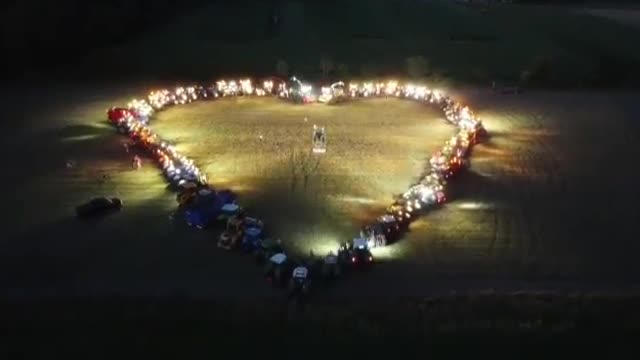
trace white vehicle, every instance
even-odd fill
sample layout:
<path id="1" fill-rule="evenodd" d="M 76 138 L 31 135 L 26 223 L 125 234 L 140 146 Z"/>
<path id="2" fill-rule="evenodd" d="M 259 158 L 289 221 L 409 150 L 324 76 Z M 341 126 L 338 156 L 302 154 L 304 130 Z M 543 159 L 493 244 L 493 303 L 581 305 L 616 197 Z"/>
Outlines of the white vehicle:
<path id="1" fill-rule="evenodd" d="M 326 135 L 325 128 L 314 125 L 313 128 L 313 153 L 317 153 L 321 154 L 326 153 Z"/>

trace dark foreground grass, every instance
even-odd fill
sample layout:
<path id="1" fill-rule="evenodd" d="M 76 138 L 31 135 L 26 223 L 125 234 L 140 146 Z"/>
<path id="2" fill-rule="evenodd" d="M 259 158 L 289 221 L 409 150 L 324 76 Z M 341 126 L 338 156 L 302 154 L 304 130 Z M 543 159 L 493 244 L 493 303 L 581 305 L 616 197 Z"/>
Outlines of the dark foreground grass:
<path id="1" fill-rule="evenodd" d="M 634 44 L 639 34 L 638 30 L 604 18 L 594 17 L 568 8 L 510 4 L 497 4 L 487 8 L 467 7 L 442 1 L 392 1 L 370 0 L 279 1 L 276 10 L 281 23 L 273 29 L 267 25 L 273 8 L 271 2 L 258 3 L 241 0 L 224 4 L 212 4 L 114 48 L 94 53 L 87 62 L 91 75 L 96 75 L 97 64 L 111 78 L 114 72 L 127 76 L 168 77 L 210 80 L 218 75 L 269 74 L 276 71 L 276 63 L 281 59 L 286 65 L 277 69 L 284 73 L 302 74 L 308 77 L 362 77 L 386 75 L 428 77 L 432 82 L 443 79 L 464 83 L 490 83 L 493 79 L 539 86 L 633 86 L 640 78 L 637 65 L 640 58 L 640 49 Z M 407 58 L 423 57 L 426 61 L 407 69 Z M 321 66 L 322 58 L 326 61 L 324 75 Z"/>
<path id="2" fill-rule="evenodd" d="M 455 355 L 470 354 L 483 350 L 496 354 L 507 352 L 522 357 L 552 355 L 551 347 L 564 347 L 574 355 L 588 352 L 592 355 L 605 351 L 610 355 L 632 355 L 635 351 L 630 340 L 640 329 L 640 319 L 637 310 L 640 300 L 637 296 L 591 295 L 559 295 L 544 293 L 499 294 L 491 292 L 477 295 L 456 295 L 427 299 L 401 299 L 376 303 L 338 302 L 308 305 L 296 313 L 289 311 L 285 304 L 277 302 L 226 303 L 177 298 L 160 301 L 153 299 L 86 299 L 12 303 L 2 303 L 3 323 L 10 344 L 2 349 L 10 358 L 59 357 L 68 354 L 82 354 L 91 358 L 109 358 L 124 349 L 131 354 L 162 355 L 174 358 L 220 355 L 232 350 L 236 355 L 242 353 L 292 355 L 304 348 L 318 354 L 339 352 L 345 346 L 357 347 L 361 356 L 378 350 L 381 346 L 395 348 L 398 356 L 408 350 L 421 357 L 435 351 Z M 420 351 L 410 350 L 409 345 L 418 346 Z"/>

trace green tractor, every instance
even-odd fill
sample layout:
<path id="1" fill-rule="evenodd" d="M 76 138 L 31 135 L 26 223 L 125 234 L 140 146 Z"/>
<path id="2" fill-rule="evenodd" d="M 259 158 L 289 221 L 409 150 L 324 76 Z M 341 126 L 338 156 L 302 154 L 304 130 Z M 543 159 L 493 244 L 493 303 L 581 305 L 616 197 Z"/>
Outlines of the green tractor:
<path id="1" fill-rule="evenodd" d="M 264 239 L 259 242 L 256 247 L 254 251 L 254 256 L 257 263 L 261 264 L 274 255 L 280 253 L 284 252 L 280 239 L 275 240 L 271 239 Z"/>

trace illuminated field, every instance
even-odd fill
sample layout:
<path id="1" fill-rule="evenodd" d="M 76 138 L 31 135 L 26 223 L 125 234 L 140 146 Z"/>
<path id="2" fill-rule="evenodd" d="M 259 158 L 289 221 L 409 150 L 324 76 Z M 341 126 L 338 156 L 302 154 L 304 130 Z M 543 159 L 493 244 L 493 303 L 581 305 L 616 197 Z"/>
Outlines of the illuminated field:
<path id="1" fill-rule="evenodd" d="M 551 93 L 527 93 L 516 97 L 496 95 L 484 90 L 471 90 L 453 94 L 476 108 L 492 137 L 474 149 L 471 171 L 452 182 L 449 203 L 412 224 L 411 230 L 402 241 L 378 254 L 382 261 L 365 276 L 349 276 L 335 288 L 335 294 L 375 296 L 442 293 L 480 289 L 596 289 L 639 276 L 637 230 L 638 127 L 637 94 Z M 216 248 L 217 232 L 198 231 L 168 217 L 176 202 L 156 167 L 146 162 L 140 172 L 133 171 L 121 138 L 105 122 L 105 109 L 147 89 L 86 89 L 58 90 L 58 96 L 43 98 L 36 93 L 7 101 L 6 116 L 15 120 L 2 131 L 2 149 L 13 155 L 5 157 L 3 183 L 7 190 L 2 204 L 6 235 L 0 241 L 0 286 L 8 292 L 22 294 L 84 294 L 88 293 L 157 294 L 186 293 L 205 296 L 272 296 L 251 260 Z M 214 186 L 231 188 L 240 194 L 240 202 L 265 220 L 270 230 L 299 251 L 322 250 L 325 245 L 353 235 L 362 223 L 379 214 L 395 192 L 403 191 L 419 173 L 426 157 L 456 130 L 436 111 L 409 101 L 379 99 L 335 106 L 296 106 L 273 99 L 240 99 L 197 103 L 162 112 L 152 125 L 159 133 L 176 142 L 206 170 Z M 73 217 L 73 207 L 93 196 L 114 194 L 125 200 L 123 212 L 94 223 L 78 223 Z M 299 162 L 292 177 L 291 153 L 299 160 L 307 158 L 313 122 L 328 127 L 328 151 L 306 181 Z M 65 169 L 66 159 L 77 160 L 77 168 Z"/>
<path id="2" fill-rule="evenodd" d="M 331 106 L 317 104 L 306 106 L 293 105 L 278 99 L 235 98 L 212 102 L 200 102 L 170 109 L 159 114 L 153 125 L 157 132 L 178 143 L 178 150 L 191 156 L 209 176 L 210 182 L 216 187 L 228 187 L 239 193 L 241 204 L 246 204 L 255 215 L 265 220 L 270 232 L 305 253 L 312 249 L 323 253 L 354 237 L 362 226 L 384 212 L 385 207 L 392 203 L 392 195 L 402 193 L 418 178 L 431 154 L 456 132 L 455 127 L 443 120 L 440 111 L 427 105 L 393 99 L 378 99 Z M 325 155 L 312 154 L 311 137 L 313 124 L 327 127 L 328 151 Z"/>

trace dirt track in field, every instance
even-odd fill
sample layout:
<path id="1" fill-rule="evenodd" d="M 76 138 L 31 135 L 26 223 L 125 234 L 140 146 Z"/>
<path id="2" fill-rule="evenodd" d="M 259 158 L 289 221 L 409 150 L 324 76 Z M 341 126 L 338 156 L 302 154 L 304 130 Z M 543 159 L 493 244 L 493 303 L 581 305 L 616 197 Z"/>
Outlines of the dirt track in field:
<path id="1" fill-rule="evenodd" d="M 638 94 L 528 93 L 518 96 L 495 95 L 483 90 L 459 91 L 479 112 L 492 136 L 488 143 L 478 146 L 472 156 L 472 171 L 452 183 L 451 203 L 416 222 L 404 240 L 378 254 L 383 262 L 366 274 L 352 276 L 333 290 L 335 296 L 428 294 L 491 288 L 510 290 L 526 289 L 591 290 L 632 286 L 640 274 L 638 237 L 637 146 L 639 130 Z M 149 165 L 139 172 L 130 171 L 129 159 L 112 130 L 103 125 L 105 107 L 127 100 L 115 90 L 98 89 L 46 91 L 11 102 L 5 96 L 7 117 L 16 121 L 3 123 L 3 148 L 17 155 L 6 159 L 3 183 L 7 190 L 3 207 L 6 235 L 0 243 L 1 268 L 0 285 L 4 293 L 33 295 L 98 294 L 189 294 L 199 296 L 268 296 L 272 294 L 249 259 L 216 249 L 213 233 L 193 231 L 167 219 L 175 200 L 165 189 L 158 171 Z M 185 141 L 190 134 L 177 132 L 173 122 L 158 121 L 157 128 L 193 151 L 221 185 L 227 185 L 217 175 L 231 154 L 238 154 L 236 165 L 226 164 L 228 186 L 235 187 L 249 206 L 263 213 L 266 220 L 285 225 L 299 220 L 302 225 L 325 214 L 317 210 L 288 219 L 264 204 L 317 206 L 325 211 L 355 215 L 388 203 L 390 194 L 408 184 L 419 169 L 411 161 L 403 160 L 401 152 L 428 155 L 430 144 L 405 143 L 392 154 L 393 175 L 378 174 L 366 163 L 358 164 L 355 154 L 347 167 L 339 161 L 322 163 L 317 170 L 322 177 L 334 178 L 334 186 L 324 188 L 311 178 L 304 193 L 304 177 L 299 178 L 292 193 L 289 153 L 303 154 L 311 139 L 302 120 L 306 108 L 286 108 L 276 121 L 291 121 L 291 128 L 271 128 L 267 152 L 234 141 L 238 135 L 248 141 L 257 134 L 240 131 L 236 136 L 210 135 L 200 143 Z M 383 140 L 390 147 L 398 138 L 383 137 L 370 126 L 356 126 L 336 132 L 345 117 L 327 112 L 337 110 L 312 107 L 308 122 L 325 117 L 328 127 L 328 158 L 340 154 L 340 134 L 353 143 L 343 149 Z M 126 211 L 96 223 L 78 224 L 71 216 L 74 206 L 86 198 L 103 194 L 117 194 L 125 200 Z M 278 131 L 291 131 L 291 147 L 300 146 L 300 152 L 290 151 L 266 164 L 263 159 L 247 169 L 240 159 L 250 160 L 256 154 L 275 151 Z M 422 113 L 429 128 L 418 129 L 408 125 L 394 129 L 394 135 L 408 136 L 419 131 L 445 133 L 453 129 L 438 120 L 435 113 Z M 377 101 L 347 105 L 364 116 L 357 121 L 373 121 Z M 353 204 L 350 208 L 327 201 L 320 207 L 313 197 L 337 193 Z M 329 241 L 357 227 L 358 219 L 352 218 L 337 227 Z M 264 109 L 247 105 L 245 110 L 258 122 Z M 396 106 L 414 115 L 416 104 L 399 102 Z M 322 249 L 323 239 L 313 238 L 302 245 Z M 77 159 L 78 167 L 70 171 L 64 168 L 65 159 Z M 219 125 L 234 134 L 238 130 L 229 123 Z M 348 172 L 353 181 L 338 181 Z M 358 182 L 358 176 L 369 178 L 370 183 Z M 183 111 L 197 111 L 198 103 Z M 388 111 L 382 100 L 379 111 Z"/>

